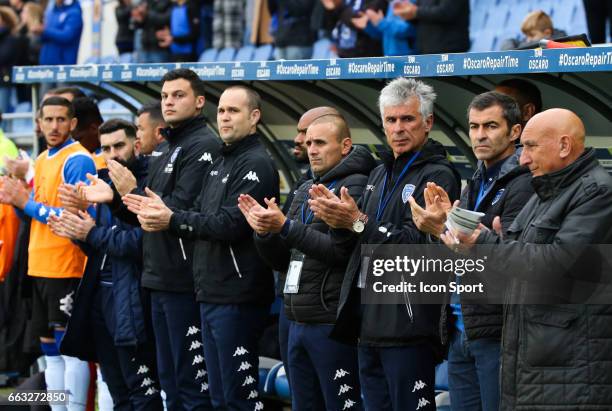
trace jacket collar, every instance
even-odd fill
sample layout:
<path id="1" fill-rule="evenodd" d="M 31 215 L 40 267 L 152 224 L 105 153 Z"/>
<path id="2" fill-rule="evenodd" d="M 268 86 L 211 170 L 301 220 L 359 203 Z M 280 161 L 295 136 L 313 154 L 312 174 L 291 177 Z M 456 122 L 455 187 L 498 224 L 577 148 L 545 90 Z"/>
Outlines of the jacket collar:
<path id="1" fill-rule="evenodd" d="M 254 133 L 230 145 L 223 143 L 221 150 L 221 155 L 225 157 L 236 155 L 238 155 L 249 150 L 253 147 L 259 144 L 259 133 Z"/>
<path id="2" fill-rule="evenodd" d="M 569 165 L 562 169 L 552 173 L 532 178 L 532 185 L 535 192 L 542 201 L 545 201 L 556 196 L 566 188 L 586 173 L 595 167 L 599 164 L 593 148 L 588 148 L 582 153 L 578 159 Z"/>
<path id="3" fill-rule="evenodd" d="M 472 177 L 472 182 L 477 182 L 482 180 L 484 176 L 491 178 L 496 181 L 503 180 L 509 176 L 513 176 L 529 172 L 527 167 L 520 166 L 520 155 L 523 148 L 519 148 L 516 152 L 501 161 L 495 165 L 489 170 L 485 170 L 484 162 L 480 161 L 479 160 L 477 169 Z M 497 167 L 497 173 L 495 170 Z"/>
<path id="4" fill-rule="evenodd" d="M 177 143 L 177 140 L 189 134 L 193 131 L 205 126 L 206 118 L 202 113 L 190 119 L 188 119 L 175 127 L 167 127 L 161 130 L 161 132 L 165 139 L 172 145 Z"/>

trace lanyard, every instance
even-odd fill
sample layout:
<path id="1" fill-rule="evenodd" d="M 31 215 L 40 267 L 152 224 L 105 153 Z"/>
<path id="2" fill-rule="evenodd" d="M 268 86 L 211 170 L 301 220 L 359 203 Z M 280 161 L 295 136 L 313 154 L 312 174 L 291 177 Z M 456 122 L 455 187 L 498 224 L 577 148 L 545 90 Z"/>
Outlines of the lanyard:
<path id="1" fill-rule="evenodd" d="M 386 183 L 387 185 L 388 174 L 385 174 L 385 177 L 381 191 L 379 201 L 376 217 L 376 222 L 380 221 L 380 219 L 390 200 L 399 183 L 402 179 L 412 164 L 420 154 L 420 152 L 416 152 L 404 167 L 402 171 L 398 177 L 393 187 L 390 192 L 385 195 Z"/>
<path id="2" fill-rule="evenodd" d="M 308 215 L 305 217 L 304 205 L 307 203 L 307 199 L 302 203 L 301 210 L 301 220 L 303 224 L 310 224 L 314 218 L 312 210 L 309 210 Z M 327 187 L 328 190 L 332 190 L 335 185 L 337 181 L 338 180 L 333 180 Z"/>
<path id="3" fill-rule="evenodd" d="M 477 211 L 479 207 L 480 203 L 481 203 L 485 196 L 487 191 L 487 187 L 485 185 L 485 180 L 484 180 L 482 181 L 481 182 L 479 192 L 475 203 L 474 210 L 472 211 Z"/>

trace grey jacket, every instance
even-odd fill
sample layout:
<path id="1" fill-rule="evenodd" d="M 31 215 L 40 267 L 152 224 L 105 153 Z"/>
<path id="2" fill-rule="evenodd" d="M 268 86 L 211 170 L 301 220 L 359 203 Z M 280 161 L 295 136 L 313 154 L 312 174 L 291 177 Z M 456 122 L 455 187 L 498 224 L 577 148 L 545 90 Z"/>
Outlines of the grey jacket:
<path id="1" fill-rule="evenodd" d="M 501 391 L 501 410 L 610 410 L 612 406 L 612 305 L 539 305 L 505 305 L 502 340 Z M 588 149 L 572 164 L 557 172 L 534 178 L 532 183 L 536 193 L 506 231 L 506 239 L 502 240 L 493 233 L 482 233 L 477 242 L 505 244 L 501 264 L 511 264 L 511 271 L 515 277 L 506 296 L 515 302 L 525 301 L 531 292 L 558 288 L 559 284 L 571 284 L 581 273 L 571 252 L 557 252 L 564 247 L 591 244 L 609 244 L 612 240 L 612 178 L 599 164 L 593 149 Z M 540 290 L 535 289 L 533 280 L 542 280 Z M 551 247 L 540 247 L 535 244 L 551 244 Z M 576 269 L 567 270 L 568 263 Z"/>

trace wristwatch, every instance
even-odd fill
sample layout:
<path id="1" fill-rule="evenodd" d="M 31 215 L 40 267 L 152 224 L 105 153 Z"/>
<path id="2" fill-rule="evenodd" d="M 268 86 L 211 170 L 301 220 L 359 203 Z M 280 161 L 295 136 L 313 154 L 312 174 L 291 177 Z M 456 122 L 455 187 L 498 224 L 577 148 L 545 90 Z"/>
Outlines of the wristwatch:
<path id="1" fill-rule="evenodd" d="M 352 231 L 359 234 L 363 232 L 368 221 L 368 216 L 366 215 L 368 214 L 360 213 L 357 219 L 353 222 L 352 227 Z"/>

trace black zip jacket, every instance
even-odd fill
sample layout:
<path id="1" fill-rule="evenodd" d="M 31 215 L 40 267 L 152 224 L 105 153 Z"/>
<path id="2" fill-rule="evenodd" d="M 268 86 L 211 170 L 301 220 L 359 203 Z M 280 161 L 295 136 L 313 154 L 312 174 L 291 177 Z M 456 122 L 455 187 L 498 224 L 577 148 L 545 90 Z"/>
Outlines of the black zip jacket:
<path id="1" fill-rule="evenodd" d="M 561 254 L 557 250 L 564 246 L 573 250 L 581 245 L 596 244 L 610 244 L 612 240 L 612 178 L 599 163 L 593 149 L 587 149 L 575 162 L 559 171 L 531 179 L 535 193 L 507 230 L 503 240 L 491 232 L 481 233 L 478 239 L 479 244 L 504 244 L 503 255 L 490 255 L 489 262 L 499 261 L 502 268 L 508 269 L 508 260 L 513 264 L 509 272 L 514 275 L 508 297 L 514 304 L 505 305 L 501 357 L 501 396 L 500 411 L 537 410 L 550 411 L 573 410 L 612 410 L 612 332 L 612 307 L 608 305 L 565 304 L 543 305 L 519 304 L 535 289 L 533 280 L 541 280 L 545 287 L 559 288 L 562 281 L 572 281 L 564 275 L 581 277 L 580 265 L 575 272 L 568 272 L 567 267 L 576 267 L 575 255 L 565 251 Z M 551 244 L 545 248 L 536 244 Z M 525 284 L 522 279 L 532 280 Z"/>
<path id="2" fill-rule="evenodd" d="M 189 120 L 177 127 L 164 129 L 164 135 L 168 144 L 167 151 L 156 157 L 151 158 L 147 186 L 162 198 L 169 208 L 188 209 L 192 207 L 197 196 L 201 190 L 203 178 L 218 155 L 220 145 L 220 141 L 206 126 L 204 116 L 201 115 Z M 167 231 L 145 232 L 143 236 L 143 269 L 142 286 L 154 290 L 176 292 L 193 292 L 193 275 L 192 268 L 193 242 Z M 141 191 L 137 194 L 145 195 Z"/>
<path id="3" fill-rule="evenodd" d="M 528 168 L 519 166 L 520 151 L 504 159 L 497 175 L 491 183 L 476 211 L 486 213 L 481 222 L 488 228 L 492 228 L 493 218 L 500 216 L 503 229 L 508 229 L 516 217 L 534 193 L 531 184 L 531 175 Z M 502 306 L 490 304 L 462 304 L 461 308 L 465 330 L 468 340 L 474 340 L 480 338 L 500 338 L 502 327 Z M 484 165 L 481 161 L 478 168 L 462 193 L 460 206 L 474 211 L 481 184 L 486 175 Z M 441 331 L 442 343 L 447 344 L 450 327 L 455 327 L 452 323 L 454 319 L 449 306 L 445 306 L 441 320 Z"/>
<path id="4" fill-rule="evenodd" d="M 427 242 L 427 236 L 418 230 L 413 223 L 409 204 L 402 199 L 402 190 L 410 184 L 414 186 L 412 194 L 418 204 L 424 207 L 423 193 L 427 182 L 434 182 L 445 189 L 452 200 L 458 198 L 460 193 L 460 176 L 447 158 L 446 151 L 440 143 L 429 139 L 422 148 L 419 155 L 402 178 L 378 221 L 376 217 L 385 175 L 390 175 L 390 181 L 387 190 L 393 187 L 403 168 L 413 156 L 414 152 L 404 153 L 395 160 L 391 152 L 381 153 L 383 164 L 372 171 L 360 203 L 360 210 L 368 215 L 368 221 L 351 256 L 343 282 L 340 296 L 338 315 L 332 337 L 348 343 L 354 343 L 359 339 L 360 344 L 372 346 L 402 346 L 428 342 L 439 347 L 439 338 L 440 305 L 360 305 L 361 290 L 356 286 L 361 264 L 361 244 L 423 244 Z"/>
<path id="5" fill-rule="evenodd" d="M 197 239 L 193 264 L 196 298 L 200 302 L 219 304 L 228 304 L 251 303 L 263 305 L 271 303 L 274 297 L 274 288 L 272 272 L 259 257 L 252 238 L 253 232 L 238 207 L 238 195 L 249 194 L 262 205 L 264 198 L 279 198 L 279 177 L 272 161 L 264 147 L 259 141 L 259 135 L 253 134 L 229 146 L 223 145 L 220 155 L 204 178 L 202 190 L 191 211 L 183 211 L 176 209 L 170 220 L 170 231 L 184 238 Z"/>
<path id="6" fill-rule="evenodd" d="M 309 180 L 299 187 L 287 215 L 291 222 L 287 235 L 273 234 L 262 237 L 255 235 L 255 243 L 260 254 L 269 265 L 282 273 L 279 277 L 279 285 L 284 286 L 292 248 L 306 254 L 301 273 L 298 294 L 284 294 L 284 306 L 287 317 L 291 320 L 306 323 L 322 323 L 331 324 L 335 322 L 340 289 L 348 261 L 357 239 L 344 229 L 346 236 L 332 236 L 329 232 L 329 227 L 321 220 L 315 217 L 309 224 L 308 219 L 309 210 L 308 206 L 309 190 L 314 183 L 329 186 L 333 184 L 332 190 L 339 196 L 341 187 L 346 187 L 353 198 L 358 201 L 364 190 L 370 172 L 376 165 L 372 156 L 365 147 L 354 146 L 351 152 L 338 164 L 324 175 L 314 180 Z"/>
<path id="7" fill-rule="evenodd" d="M 468 0 L 420 0 L 417 2 L 418 8 L 415 22 L 417 25 L 417 48 L 420 54 L 455 53 L 468 51 L 470 47 L 469 29 L 470 3 Z"/>

